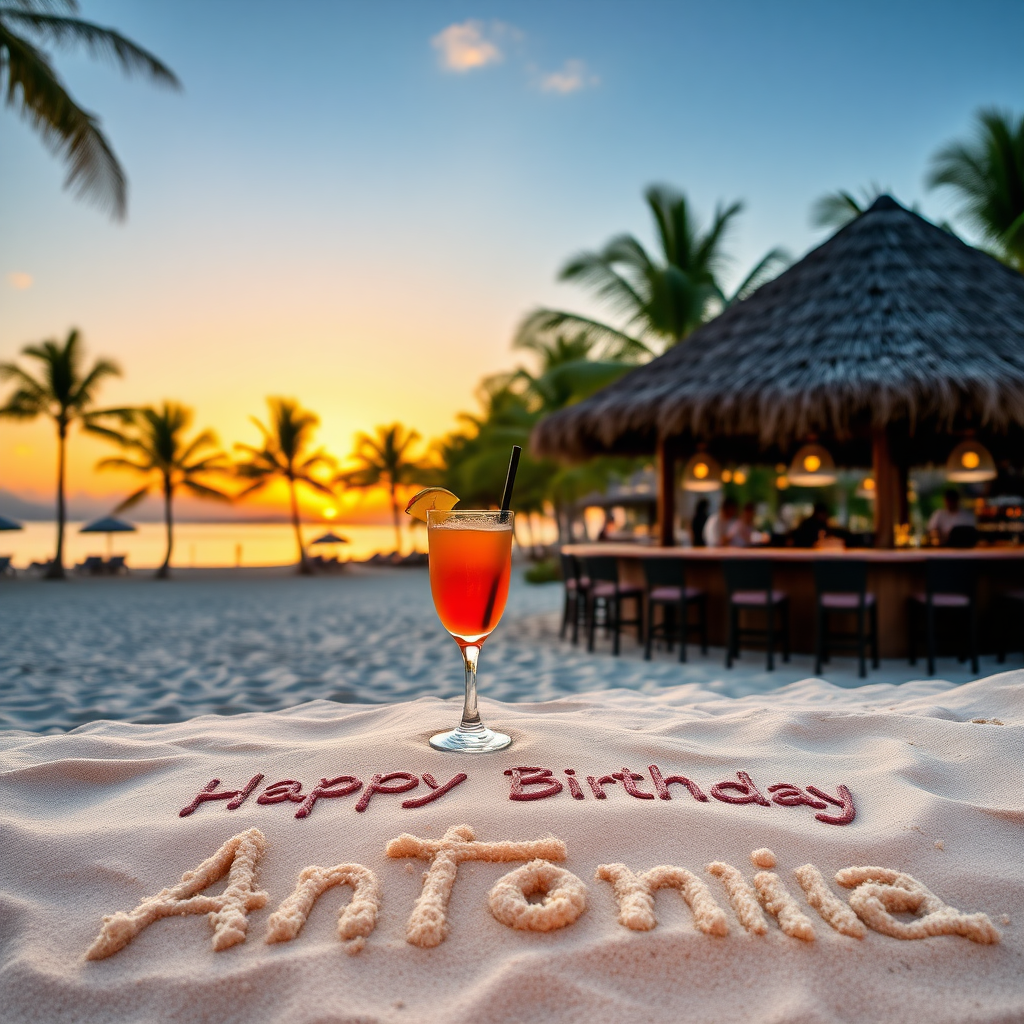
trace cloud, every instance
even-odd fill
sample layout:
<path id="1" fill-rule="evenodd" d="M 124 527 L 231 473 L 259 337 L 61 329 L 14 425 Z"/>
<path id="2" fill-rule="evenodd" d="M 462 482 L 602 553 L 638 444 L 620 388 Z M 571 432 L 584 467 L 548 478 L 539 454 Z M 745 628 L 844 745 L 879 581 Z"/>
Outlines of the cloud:
<path id="1" fill-rule="evenodd" d="M 448 70 L 459 72 L 465 72 L 491 64 L 500 62 L 503 58 L 503 54 L 492 38 L 486 38 L 483 22 L 473 19 L 450 25 L 432 38 L 431 44 L 438 51 L 442 66 Z"/>
<path id="2" fill-rule="evenodd" d="M 11 286 L 18 290 L 28 290 L 33 284 L 33 278 L 31 274 L 24 272 L 13 272 L 8 275 L 8 280 Z"/>
<path id="3" fill-rule="evenodd" d="M 589 72 L 584 61 L 575 59 L 567 59 L 560 70 L 544 74 L 540 78 L 540 87 L 542 91 L 556 93 L 564 95 L 589 87 L 596 86 L 600 81 L 598 76 Z"/>

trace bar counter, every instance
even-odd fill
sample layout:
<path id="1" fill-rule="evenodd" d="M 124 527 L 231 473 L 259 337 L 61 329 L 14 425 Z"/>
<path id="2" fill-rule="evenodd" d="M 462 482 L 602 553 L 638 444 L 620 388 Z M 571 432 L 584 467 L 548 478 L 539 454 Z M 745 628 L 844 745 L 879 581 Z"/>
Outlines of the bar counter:
<path id="1" fill-rule="evenodd" d="M 620 580 L 643 585 L 643 558 L 680 558 L 687 562 L 687 584 L 707 591 L 710 644 L 724 647 L 726 640 L 727 600 L 721 562 L 727 559 L 756 559 L 773 561 L 773 585 L 790 595 L 790 641 L 793 652 L 814 652 L 816 600 L 813 567 L 814 561 L 844 559 L 868 562 L 867 590 L 875 594 L 878 607 L 879 650 L 881 658 L 907 657 L 907 597 L 925 589 L 925 561 L 932 558 L 969 560 L 978 563 L 979 652 L 996 652 L 1003 618 L 999 613 L 999 595 L 1007 590 L 1024 589 L 1024 545 L 967 549 L 911 548 L 891 550 L 863 549 L 729 548 L 655 547 L 635 544 L 607 542 L 565 545 L 562 551 L 579 557 L 616 556 L 620 565 Z M 939 654 L 957 653 L 959 636 L 944 640 L 941 617 Z M 924 654 L 924 638 L 918 640 L 919 658 Z"/>

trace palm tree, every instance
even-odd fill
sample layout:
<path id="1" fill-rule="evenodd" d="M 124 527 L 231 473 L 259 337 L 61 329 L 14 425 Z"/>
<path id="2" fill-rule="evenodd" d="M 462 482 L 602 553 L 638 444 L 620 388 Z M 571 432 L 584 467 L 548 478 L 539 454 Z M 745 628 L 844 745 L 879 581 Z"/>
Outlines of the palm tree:
<path id="1" fill-rule="evenodd" d="M 930 188 L 951 188 L 961 202 L 961 212 L 1004 261 L 1024 274 L 1024 114 L 1016 119 L 1012 114 L 989 108 L 979 111 L 976 117 L 976 136 L 972 143 L 954 142 L 947 145 L 934 156 L 927 183 Z"/>
<path id="2" fill-rule="evenodd" d="M 77 0 L 0 0 L 0 92 L 5 93 L 7 105 L 16 109 L 40 135 L 45 145 L 62 159 L 68 171 L 64 186 L 110 210 L 115 219 L 124 219 L 127 206 L 127 178 L 100 126 L 99 118 L 79 106 L 66 89 L 41 45 L 50 44 L 66 47 L 81 43 L 94 55 L 114 61 L 126 75 L 142 73 L 158 84 L 180 89 L 180 84 L 173 72 L 156 57 L 117 32 L 77 18 Z"/>
<path id="3" fill-rule="evenodd" d="M 173 499 L 176 491 L 182 489 L 198 497 L 230 502 L 231 496 L 203 481 L 212 474 L 226 474 L 231 468 L 226 455 L 217 449 L 218 441 L 213 431 L 205 429 L 188 441 L 185 436 L 192 423 L 193 411 L 182 404 L 165 401 L 160 408 L 148 407 L 126 411 L 119 416 L 126 427 L 120 430 L 93 422 L 85 428 L 117 444 L 135 458 L 115 457 L 104 458 L 97 463 L 97 469 L 119 469 L 150 477 L 147 482 L 118 505 L 115 511 L 121 512 L 137 504 L 156 486 L 162 491 L 166 532 L 166 551 L 164 560 L 156 574 L 156 578 L 169 578 L 173 546 Z"/>
<path id="4" fill-rule="evenodd" d="M 515 372 L 512 379 L 521 381 L 532 398 L 537 412 L 544 415 L 584 399 L 617 379 L 633 368 L 634 364 L 629 358 L 594 358 L 596 343 L 593 336 L 583 330 L 571 335 L 561 332 L 551 335 L 547 333 L 532 334 L 516 337 L 513 346 L 531 351 L 538 358 L 539 372 L 535 374 L 522 368 Z"/>
<path id="5" fill-rule="evenodd" d="M 718 281 L 726 261 L 723 245 L 728 229 L 743 207 L 741 203 L 717 207 L 711 226 L 705 231 L 697 225 L 685 196 L 666 185 L 648 187 L 644 195 L 654 220 L 661 253 L 659 258 L 652 257 L 635 237 L 627 234 L 614 237 L 598 252 L 583 252 L 566 262 L 558 278 L 588 287 L 623 324 L 621 328 L 573 313 L 548 309 L 534 310 L 520 325 L 516 339 L 519 345 L 569 328 L 590 338 L 613 358 L 637 361 L 653 353 L 652 342 L 667 347 L 683 342 L 691 332 L 724 307 L 747 296 L 789 259 L 781 249 L 773 249 L 756 265 L 732 295 L 726 295 Z"/>
<path id="6" fill-rule="evenodd" d="M 356 464 L 355 468 L 338 474 L 335 481 L 354 488 L 367 488 L 383 484 L 389 489 L 396 540 L 396 552 L 400 552 L 401 544 L 398 487 L 425 477 L 431 470 L 424 460 L 413 458 L 410 453 L 421 437 L 417 431 L 405 428 L 400 422 L 385 426 L 377 426 L 374 437 L 362 432 L 356 436 L 352 458 Z"/>
<path id="7" fill-rule="evenodd" d="M 248 460 L 236 464 L 235 471 L 240 478 L 253 481 L 235 497 L 242 498 L 259 491 L 277 479 L 286 480 L 289 491 L 291 517 L 299 555 L 298 570 L 300 574 L 311 574 L 313 570 L 308 561 L 302 537 L 297 485 L 304 484 L 315 491 L 334 497 L 334 492 L 331 487 L 317 479 L 313 474 L 316 469 L 333 467 L 336 461 L 321 448 L 308 454 L 314 433 L 319 424 L 319 417 L 311 411 L 303 409 L 294 398 L 268 397 L 266 401 L 270 412 L 270 427 L 254 417 L 250 418 L 263 435 L 263 444 L 260 448 L 238 443 L 234 448 L 248 454 Z"/>
<path id="8" fill-rule="evenodd" d="M 567 533 L 571 505 L 580 495 L 605 488 L 613 478 L 629 476 L 638 466 L 636 460 L 604 457 L 593 459 L 581 466 L 563 467 L 552 460 L 537 458 L 529 452 L 529 439 L 532 428 L 542 416 L 580 400 L 621 376 L 636 364 L 626 360 L 589 358 L 599 345 L 591 334 L 576 332 L 533 337 L 516 342 L 517 347 L 530 349 L 537 359 L 537 372 L 523 368 L 484 379 L 478 393 L 483 414 L 460 413 L 463 427 L 435 444 L 442 467 L 442 483 L 468 501 L 485 505 L 498 499 L 505 478 L 510 445 L 523 446 L 512 507 L 529 524 L 531 515 L 553 506 L 561 537 Z"/>
<path id="9" fill-rule="evenodd" d="M 100 385 L 107 377 L 120 376 L 120 368 L 112 361 L 99 358 L 88 372 L 83 372 L 83 353 L 78 329 L 72 329 L 62 347 L 55 339 L 24 347 L 21 354 L 39 362 L 40 376 L 35 377 L 15 363 L 0 363 L 0 379 L 14 380 L 16 388 L 4 407 L 0 408 L 0 415 L 18 419 L 30 420 L 41 414 L 51 417 L 56 424 L 58 437 L 57 510 L 57 541 L 56 554 L 46 573 L 47 578 L 64 578 L 63 554 L 66 514 L 65 503 L 66 447 L 69 428 L 77 419 L 87 423 L 96 413 L 91 409 Z"/>

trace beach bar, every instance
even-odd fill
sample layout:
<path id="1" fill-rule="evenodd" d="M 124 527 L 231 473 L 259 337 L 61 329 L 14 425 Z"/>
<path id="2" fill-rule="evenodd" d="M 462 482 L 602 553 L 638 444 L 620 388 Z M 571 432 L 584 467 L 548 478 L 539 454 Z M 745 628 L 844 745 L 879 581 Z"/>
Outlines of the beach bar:
<path id="1" fill-rule="evenodd" d="M 1024 464 L 1024 276 L 886 197 L 880 196 L 869 209 L 752 296 L 728 308 L 674 348 L 583 401 L 547 417 L 535 429 L 531 443 L 536 454 L 577 462 L 600 454 L 657 455 L 659 551 L 624 548 L 618 553 L 627 563 L 674 548 L 678 470 L 698 454 L 722 464 L 787 464 L 809 444 L 838 467 L 870 469 L 875 485 L 874 551 L 714 550 L 674 549 L 681 558 L 720 565 L 722 558 L 773 558 L 790 586 L 811 594 L 810 563 L 819 558 L 869 558 L 871 581 L 878 594 L 882 655 L 905 654 L 905 596 L 919 584 L 926 552 L 892 550 L 909 520 L 908 486 L 911 467 L 947 466 L 964 452 L 964 467 L 983 479 Z M 1017 548 L 994 547 L 970 552 L 980 566 L 979 606 L 983 616 L 990 606 L 989 595 L 1011 585 L 1024 567 Z"/>

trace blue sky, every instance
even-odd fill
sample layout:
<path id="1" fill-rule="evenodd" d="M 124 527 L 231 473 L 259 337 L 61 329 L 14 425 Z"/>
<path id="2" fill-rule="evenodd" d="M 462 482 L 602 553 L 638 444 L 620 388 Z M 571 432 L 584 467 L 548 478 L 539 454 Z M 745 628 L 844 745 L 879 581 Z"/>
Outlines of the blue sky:
<path id="1" fill-rule="evenodd" d="M 62 168 L 6 109 L 0 116 L 0 359 L 11 358 L 24 343 L 81 326 L 93 351 L 120 358 L 127 376 L 106 395 L 112 401 L 186 400 L 229 441 L 247 438 L 246 414 L 259 412 L 265 393 L 294 393 L 321 413 L 328 445 L 344 456 L 354 430 L 400 418 L 432 436 L 450 427 L 482 375 L 514 364 L 509 339 L 517 319 L 538 302 L 595 311 L 580 292 L 553 280 L 563 259 L 624 229 L 651 238 L 641 191 L 650 182 L 668 182 L 686 191 L 705 218 L 718 200 L 746 202 L 732 239 L 735 278 L 775 244 L 799 254 L 824 236 L 809 225 L 809 206 L 822 192 L 879 182 L 935 219 L 951 215 L 949 202 L 922 185 L 929 158 L 942 143 L 969 134 L 972 115 L 982 105 L 1024 109 L 1024 4 L 1019 2 L 929 3 L 714 2 L 316 3 L 83 0 L 82 16 L 118 28 L 165 59 L 185 83 L 181 94 L 159 90 L 74 54 L 56 60 L 78 101 L 98 114 L 131 178 L 130 220 L 121 226 L 61 191 Z M 52 472 L 41 426 L 15 429 L 19 458 L 0 432 L 0 477 L 37 490 Z M 79 486 L 87 489 L 93 449 L 81 443 Z M 32 287 L 14 288 L 11 273 L 31 274 Z"/>

